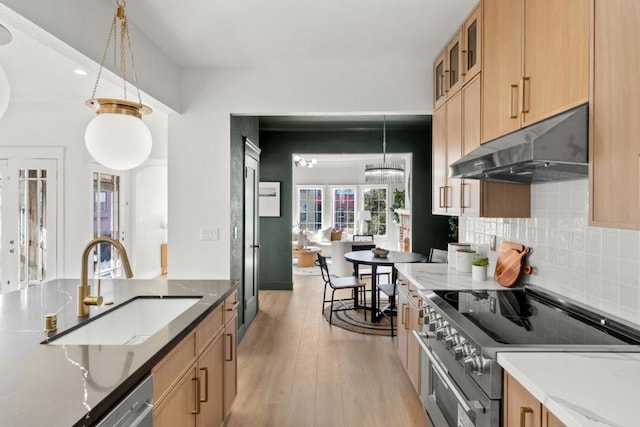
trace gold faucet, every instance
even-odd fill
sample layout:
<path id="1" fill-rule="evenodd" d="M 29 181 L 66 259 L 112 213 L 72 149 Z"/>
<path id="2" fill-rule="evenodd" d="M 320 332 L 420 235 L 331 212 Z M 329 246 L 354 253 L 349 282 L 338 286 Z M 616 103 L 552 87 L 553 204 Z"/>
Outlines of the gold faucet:
<path id="1" fill-rule="evenodd" d="M 103 304 L 103 299 L 100 293 L 100 281 L 98 281 L 98 291 L 97 295 L 89 295 L 90 291 L 90 287 L 88 283 L 88 256 L 94 246 L 100 243 L 108 243 L 115 247 L 121 255 L 124 269 L 127 278 L 133 277 L 133 275 L 128 257 L 125 249 L 119 241 L 108 237 L 102 236 L 93 239 L 87 244 L 82 254 L 81 265 L 81 282 L 78 286 L 78 296 L 77 317 L 84 317 L 90 314 L 89 306 L 94 305 L 98 306 Z"/>

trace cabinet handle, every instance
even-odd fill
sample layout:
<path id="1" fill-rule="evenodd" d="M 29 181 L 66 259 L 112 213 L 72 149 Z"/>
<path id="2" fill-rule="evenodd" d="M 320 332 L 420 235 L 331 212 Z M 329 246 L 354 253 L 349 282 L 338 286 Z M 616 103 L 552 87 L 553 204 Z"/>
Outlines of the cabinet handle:
<path id="1" fill-rule="evenodd" d="M 408 318 L 408 312 L 410 307 L 407 304 L 404 308 L 406 313 L 405 315 L 405 319 Z M 409 330 L 409 326 L 408 322 L 404 322 L 405 330 Z"/>
<path id="2" fill-rule="evenodd" d="M 195 409 L 190 412 L 195 415 L 196 415 L 200 413 L 200 381 L 198 377 L 195 377 L 191 379 L 193 380 L 191 381 L 195 383 Z"/>
<path id="3" fill-rule="evenodd" d="M 466 183 L 462 183 L 461 186 L 461 208 L 466 209 L 464 208 L 469 208 L 471 207 L 470 202 L 471 197 L 465 197 L 465 187 L 470 195 L 470 191 L 471 187 L 470 184 Z"/>
<path id="4" fill-rule="evenodd" d="M 403 303 L 402 306 L 402 310 L 401 323 L 405 328 L 406 330 L 405 318 L 406 310 L 406 304 Z"/>
<path id="5" fill-rule="evenodd" d="M 452 207 L 449 202 L 449 190 L 453 187 L 449 186 L 444 186 L 444 196 L 445 194 L 444 201 L 444 208 L 450 208 Z"/>
<path id="6" fill-rule="evenodd" d="M 450 70 L 445 70 L 445 76 L 446 74 L 445 81 L 444 89 L 445 93 L 448 93 L 450 88 L 449 86 L 450 80 L 449 82 L 450 76 L 449 77 Z"/>
<path id="7" fill-rule="evenodd" d="M 226 359 L 227 362 L 233 361 L 233 334 L 226 334 L 227 337 L 230 338 L 229 341 L 229 358 Z"/>
<path id="8" fill-rule="evenodd" d="M 443 202 L 443 198 L 442 196 L 443 192 L 443 188 L 441 185 L 439 188 L 439 208 L 444 208 Z"/>
<path id="9" fill-rule="evenodd" d="M 202 368 L 199 369 L 202 371 L 204 371 L 205 378 L 204 383 L 205 391 L 204 395 L 205 395 L 204 399 L 201 399 L 200 402 L 208 402 L 208 392 L 209 388 L 208 373 L 208 368 L 206 367 Z"/>
<path id="10" fill-rule="evenodd" d="M 235 301 L 231 307 L 226 309 L 226 311 L 234 311 L 237 307 L 239 302 L 237 301 Z"/>
<path id="11" fill-rule="evenodd" d="M 462 59 L 461 76 L 466 76 L 467 67 L 468 59 L 468 51 L 466 50 L 462 50 Z"/>
<path id="12" fill-rule="evenodd" d="M 514 92 L 516 97 L 517 97 L 518 89 L 518 85 L 516 84 L 511 84 L 510 87 L 510 92 L 509 97 L 510 95 L 509 111 L 510 115 L 509 118 L 512 119 L 517 119 L 518 117 L 518 112 L 514 113 L 514 107 L 516 104 L 516 102 L 514 102 Z"/>
<path id="13" fill-rule="evenodd" d="M 531 78 L 527 77 L 523 77 L 522 80 L 522 113 L 525 114 L 529 113 L 529 101 L 527 96 L 526 95 L 526 89 Z"/>
<path id="14" fill-rule="evenodd" d="M 526 427 L 526 414 L 529 413 L 533 414 L 533 410 L 531 408 L 527 407 L 520 407 L 520 427 Z"/>
<path id="15" fill-rule="evenodd" d="M 638 187 L 639 191 L 638 196 L 638 206 L 640 209 L 640 153 L 638 156 Z"/>

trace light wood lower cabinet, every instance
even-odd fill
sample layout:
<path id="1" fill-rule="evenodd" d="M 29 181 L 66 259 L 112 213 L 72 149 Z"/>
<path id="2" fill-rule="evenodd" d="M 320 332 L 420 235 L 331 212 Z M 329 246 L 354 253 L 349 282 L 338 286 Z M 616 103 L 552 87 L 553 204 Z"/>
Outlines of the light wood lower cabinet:
<path id="1" fill-rule="evenodd" d="M 564 424 L 561 422 L 551 413 L 525 388 L 517 381 L 507 373 L 504 374 L 504 427 L 564 427 Z"/>
<path id="2" fill-rule="evenodd" d="M 228 414 L 231 407 L 237 394 L 237 307 L 237 303 L 232 310 L 233 314 L 232 316 L 225 326 L 225 352 L 224 375 L 224 411 L 225 415 Z"/>
<path id="3" fill-rule="evenodd" d="M 397 353 L 413 384 L 417 392 L 420 393 L 420 347 L 413 337 L 412 331 L 421 331 L 422 325 L 421 298 L 410 288 L 409 283 L 401 282 L 398 286 L 398 318 L 397 333 L 395 338 Z"/>
<path id="4" fill-rule="evenodd" d="M 188 426 L 203 427 L 217 427 L 221 426 L 237 393 L 237 291 L 210 314 L 167 355 L 151 370 L 154 377 L 154 425 L 162 427 Z"/>

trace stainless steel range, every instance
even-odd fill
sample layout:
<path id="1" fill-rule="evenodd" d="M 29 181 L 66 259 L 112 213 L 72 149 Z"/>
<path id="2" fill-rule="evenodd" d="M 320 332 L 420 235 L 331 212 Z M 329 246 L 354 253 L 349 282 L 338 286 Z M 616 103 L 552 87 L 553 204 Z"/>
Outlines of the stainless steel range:
<path id="1" fill-rule="evenodd" d="M 503 381 L 503 371 L 497 362 L 497 353 L 520 351 L 589 351 L 640 352 L 640 332 L 630 324 L 536 287 L 528 285 L 522 288 L 484 291 L 427 291 L 422 294 L 425 304 L 423 333 L 413 332 L 422 349 L 421 368 L 421 398 L 430 417 L 436 427 L 454 426 L 463 427 L 496 427 L 501 425 Z"/>

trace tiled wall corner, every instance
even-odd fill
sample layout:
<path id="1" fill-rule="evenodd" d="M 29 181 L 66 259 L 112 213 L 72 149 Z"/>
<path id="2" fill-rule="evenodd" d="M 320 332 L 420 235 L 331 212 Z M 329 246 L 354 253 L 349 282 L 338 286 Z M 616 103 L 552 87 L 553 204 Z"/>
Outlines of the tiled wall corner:
<path id="1" fill-rule="evenodd" d="M 602 228 L 588 226 L 588 180 L 572 181 L 531 185 L 532 217 L 527 219 L 478 218 L 460 217 L 459 240 L 471 243 L 474 248 L 490 258 L 491 265 L 495 266 L 497 252 L 490 252 L 489 245 L 491 236 L 496 235 L 498 247 L 502 240 L 517 242 L 533 248 L 528 261 L 534 268 L 534 274 L 525 279 L 529 282 L 640 325 L 640 231 Z"/>

